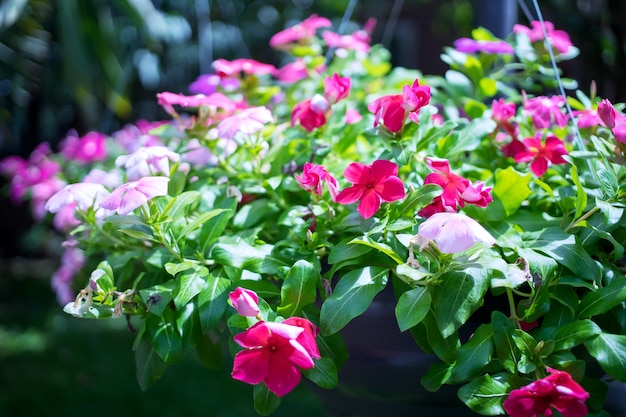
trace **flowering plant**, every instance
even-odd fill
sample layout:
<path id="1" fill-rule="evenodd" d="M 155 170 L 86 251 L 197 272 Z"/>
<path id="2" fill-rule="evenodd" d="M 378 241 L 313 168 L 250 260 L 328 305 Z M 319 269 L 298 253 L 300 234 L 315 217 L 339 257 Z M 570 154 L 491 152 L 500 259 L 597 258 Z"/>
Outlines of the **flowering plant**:
<path id="1" fill-rule="evenodd" d="M 559 82 L 550 63 L 572 58 L 578 53 L 565 34 L 548 23 L 517 27 L 505 41 L 479 27 L 441 55 L 451 68 L 441 77 L 389 65 L 389 53 L 379 45 L 370 46 L 371 22 L 348 36 L 331 31 L 331 21 L 315 15 L 275 35 L 269 43 L 292 58 L 280 68 L 249 59 L 215 60 L 213 74 L 203 75 L 189 87 L 193 95 L 161 92 L 157 100 L 173 119 L 159 122 L 140 121 L 109 136 L 98 132 L 68 135 L 55 154 L 44 143 L 26 160 L 15 156 L 3 160 L 1 170 L 12 178 L 10 192 L 15 201 L 30 198 L 37 219 L 53 213 L 52 225 L 67 236 L 61 266 L 51 281 L 67 313 L 84 319 L 126 318 L 137 330 L 135 348 L 140 386 L 148 386 L 192 348 L 210 364 L 221 359 L 220 345 L 231 353 L 233 378 L 252 385 L 256 411 L 269 415 L 304 376 L 322 388 L 334 388 L 347 353 L 340 331 L 363 312 L 385 287 L 393 288 L 398 329 L 410 332 L 419 348 L 440 358 L 421 379 L 426 389 L 437 390 L 444 384 L 463 384 L 457 395 L 468 407 L 484 415 L 551 416 L 554 409 L 566 417 L 601 415 L 608 378 L 626 382 L 626 278 L 624 274 L 626 117 L 607 100 L 578 91 L 569 97 L 555 93 Z M 489 312 L 486 322 L 471 322 L 478 310 Z M 469 327 L 471 337 L 459 335 Z"/>

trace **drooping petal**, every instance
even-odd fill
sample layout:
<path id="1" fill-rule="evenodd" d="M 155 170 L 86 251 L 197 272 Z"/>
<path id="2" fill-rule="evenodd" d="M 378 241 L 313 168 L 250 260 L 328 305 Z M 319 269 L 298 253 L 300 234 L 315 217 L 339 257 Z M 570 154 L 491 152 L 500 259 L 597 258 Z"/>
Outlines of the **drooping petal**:
<path id="1" fill-rule="evenodd" d="M 380 207 L 381 201 L 379 196 L 374 190 L 370 189 L 366 189 L 363 193 L 361 200 L 356 210 L 366 219 L 371 217 L 377 212 Z"/>
<path id="2" fill-rule="evenodd" d="M 300 383 L 301 377 L 300 370 L 280 354 L 273 354 L 270 357 L 267 369 L 268 371 L 264 381 L 269 390 L 281 397 L 289 393 Z"/>
<path id="3" fill-rule="evenodd" d="M 359 185 L 355 185 L 347 188 L 341 191 L 336 195 L 335 200 L 337 203 L 344 204 L 350 204 L 354 203 L 360 199 L 366 189 L 365 187 Z"/>
<path id="4" fill-rule="evenodd" d="M 269 369 L 268 364 L 273 354 L 264 349 L 252 349 L 238 352 L 234 357 L 233 370 L 231 375 L 235 379 L 251 384 L 257 384 L 262 382 L 266 379 Z"/>

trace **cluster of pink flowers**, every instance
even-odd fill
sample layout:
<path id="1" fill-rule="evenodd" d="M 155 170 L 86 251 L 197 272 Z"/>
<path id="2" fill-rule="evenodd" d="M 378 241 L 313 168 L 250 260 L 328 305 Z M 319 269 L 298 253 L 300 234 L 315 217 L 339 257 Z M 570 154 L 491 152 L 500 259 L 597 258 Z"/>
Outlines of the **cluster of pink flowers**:
<path id="1" fill-rule="evenodd" d="M 585 401 L 590 395 L 577 383 L 573 380 L 570 374 L 566 372 L 548 368 L 550 375 L 544 378 L 535 381 L 524 387 L 511 391 L 503 406 L 510 417 L 533 417 L 544 416 L 549 417 L 553 416 L 553 407 L 564 417 L 585 417 L 588 411 Z"/>
<path id="2" fill-rule="evenodd" d="M 319 330 L 314 324 L 305 318 L 297 317 L 290 317 L 281 322 L 269 322 L 262 320 L 259 316 L 258 295 L 253 291 L 239 287 L 229 294 L 229 301 L 237 313 L 245 317 L 256 317 L 258 321 L 242 333 L 234 335 L 234 341 L 245 349 L 235 355 L 232 374 L 233 378 L 253 385 L 264 383 L 270 391 L 279 396 L 284 396 L 293 390 L 299 383 L 301 379 L 301 370 L 312 369 L 315 365 L 314 360 L 321 357 L 316 340 Z"/>
<path id="3" fill-rule="evenodd" d="M 566 53 L 573 45 L 567 32 L 560 30 L 555 30 L 552 22 L 544 21 L 545 29 L 549 40 L 554 49 L 556 49 L 558 53 Z M 535 20 L 531 22 L 531 27 L 529 27 L 519 24 L 514 25 L 513 30 L 514 33 L 524 34 L 528 36 L 531 42 L 537 42 L 545 40 L 544 32 L 540 21 Z"/>
<path id="4" fill-rule="evenodd" d="M 429 217 L 436 213 L 440 213 L 444 212 L 455 213 L 467 203 L 475 205 L 479 207 L 486 207 L 493 199 L 490 194 L 491 188 L 484 188 L 484 182 L 478 181 L 473 183 L 466 179 L 458 175 L 451 172 L 448 161 L 444 159 L 426 157 L 425 161 L 428 166 L 435 171 L 427 175 L 424 179 L 424 184 L 435 184 L 441 187 L 443 190 L 442 194 L 434 198 L 431 203 L 418 212 L 418 216 Z"/>
<path id="5" fill-rule="evenodd" d="M 401 131 L 407 118 L 416 123 L 418 122 L 417 117 L 421 108 L 429 104 L 431 95 L 429 86 L 421 86 L 417 78 L 412 85 L 405 85 L 402 90 L 402 94 L 388 95 L 379 98 L 368 105 L 368 110 L 374 114 L 375 119 L 374 126 L 382 125 L 388 130 L 393 133 L 397 133 Z"/>
<path id="6" fill-rule="evenodd" d="M 332 106 L 349 95 L 352 80 L 348 77 L 340 77 L 336 72 L 332 77 L 327 77 L 324 82 L 324 91 L 323 95 L 318 94 L 297 104 L 292 111 L 291 124 L 293 127 L 297 122 L 309 132 L 326 124 L 327 118 Z"/>
<path id="7" fill-rule="evenodd" d="M 568 162 L 563 158 L 568 154 L 564 141 L 549 133 L 549 129 L 555 126 L 564 127 L 568 122 L 568 118 L 563 112 L 564 99 L 560 96 L 539 96 L 524 100 L 524 112 L 531 117 L 533 125 L 537 131 L 533 137 L 527 137 L 520 140 L 518 127 L 510 121 L 516 115 L 516 107 L 514 103 L 506 102 L 502 99 L 494 100 L 492 104 L 492 117 L 500 129 L 499 138 L 501 134 L 511 139 L 501 149 L 504 155 L 512 158 L 517 162 L 529 162 L 530 170 L 538 177 L 542 176 L 551 164 L 564 164 Z"/>

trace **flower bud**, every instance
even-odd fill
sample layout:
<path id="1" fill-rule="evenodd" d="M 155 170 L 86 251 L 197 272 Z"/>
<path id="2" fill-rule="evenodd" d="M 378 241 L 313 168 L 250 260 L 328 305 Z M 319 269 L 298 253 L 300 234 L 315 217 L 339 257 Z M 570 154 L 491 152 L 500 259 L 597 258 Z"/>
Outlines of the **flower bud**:
<path id="1" fill-rule="evenodd" d="M 259 314 L 258 301 L 258 295 L 253 291 L 249 290 L 239 287 L 238 287 L 229 294 L 229 300 L 234 309 L 236 310 L 239 315 L 247 317 L 253 317 Z"/>

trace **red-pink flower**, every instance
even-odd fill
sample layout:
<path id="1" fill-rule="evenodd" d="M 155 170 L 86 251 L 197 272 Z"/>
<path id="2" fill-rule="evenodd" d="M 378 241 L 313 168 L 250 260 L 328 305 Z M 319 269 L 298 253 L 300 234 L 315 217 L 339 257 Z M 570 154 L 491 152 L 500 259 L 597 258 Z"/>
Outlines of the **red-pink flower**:
<path id="1" fill-rule="evenodd" d="M 106 198 L 100 202 L 100 207 L 111 210 L 115 210 L 120 215 L 124 215 L 131 212 L 153 198 L 159 196 L 163 196 L 167 194 L 169 178 L 165 177 L 155 177 L 144 177 L 138 180 L 124 184 L 118 187 Z"/>
<path id="2" fill-rule="evenodd" d="M 324 96 L 330 105 L 334 104 L 348 96 L 350 91 L 351 85 L 351 81 L 350 77 L 341 77 L 335 72 L 332 77 L 327 77 L 324 82 Z"/>
<path id="3" fill-rule="evenodd" d="M 232 374 L 232 378 L 251 384 L 265 383 L 268 389 L 279 396 L 284 396 L 295 388 L 301 380 L 301 369 L 310 369 L 314 367 L 313 357 L 298 340 L 301 334 L 305 332 L 305 328 L 283 323 L 265 322 L 261 321 L 234 337 L 235 342 L 246 349 L 239 352 L 235 355 Z"/>
<path id="4" fill-rule="evenodd" d="M 541 133 L 537 133 L 535 137 L 525 138 L 522 142 L 526 147 L 526 151 L 518 152 L 515 156 L 515 162 L 530 162 L 530 168 L 533 173 L 539 177 L 543 175 L 547 170 L 550 164 L 568 164 L 563 156 L 568 154 L 564 144 L 560 139 L 552 135 L 547 137 L 544 144 L 541 139 Z"/>
<path id="5" fill-rule="evenodd" d="M 313 359 L 317 359 L 321 358 L 318 346 L 316 340 L 316 338 L 319 333 L 319 328 L 309 320 L 299 317 L 290 317 L 283 321 L 283 323 L 303 328 L 305 330 L 297 337 L 296 341 L 301 344 Z"/>
<path id="6" fill-rule="evenodd" d="M 524 110 L 532 115 L 532 118 L 534 126 L 539 129 L 544 128 L 549 128 L 553 122 L 560 127 L 566 126 L 568 122 L 567 116 L 561 110 L 566 100 L 561 96 L 556 95 L 551 97 L 541 96 L 536 97 L 525 100 L 524 105 Z"/>
<path id="7" fill-rule="evenodd" d="M 510 417 L 535 417 L 542 416 L 549 417 L 553 416 L 553 409 L 557 410 L 563 417 L 585 417 L 588 411 L 585 401 L 590 396 L 580 385 L 573 380 L 570 374 L 566 372 L 548 368 L 551 374 L 544 378 L 537 380 L 522 388 L 513 390 L 503 404 L 504 409 Z"/>
<path id="8" fill-rule="evenodd" d="M 376 160 L 371 165 L 367 165 L 356 162 L 350 164 L 344 171 L 344 177 L 354 185 L 343 190 L 336 196 L 335 201 L 341 204 L 350 204 L 360 200 L 357 210 L 364 218 L 370 218 L 377 212 L 381 205 L 381 201 L 390 202 L 404 198 L 405 194 L 404 185 L 398 175 L 398 168 L 396 164 L 390 161 L 384 160 Z"/>
<path id="9" fill-rule="evenodd" d="M 304 165 L 302 175 L 295 174 L 295 177 L 301 187 L 311 193 L 314 193 L 318 195 L 322 195 L 322 191 L 323 183 L 326 183 L 333 199 L 337 196 L 337 180 L 328 172 L 324 166 L 307 162 Z"/>
<path id="10" fill-rule="evenodd" d="M 573 116 L 578 116 L 577 120 L 577 124 L 580 129 L 583 129 L 597 126 L 602 124 L 602 121 L 598 113 L 597 109 L 586 109 L 582 110 L 578 110 L 573 112 Z"/>
<path id="11" fill-rule="evenodd" d="M 402 129 L 407 116 L 413 121 L 417 122 L 417 116 L 421 108 L 429 103 L 430 99 L 430 87 L 426 86 L 420 86 L 417 78 L 411 86 L 407 85 L 403 86 L 402 94 L 384 96 L 377 99 L 368 105 L 368 110 L 373 113 L 375 118 L 374 123 L 375 127 L 381 124 L 393 133 L 397 133 Z"/>
<path id="12" fill-rule="evenodd" d="M 293 83 L 300 80 L 308 77 L 309 73 L 308 69 L 305 62 L 302 58 L 297 58 L 296 60 L 285 65 L 277 70 L 274 75 L 279 81 L 286 83 Z"/>
<path id="13" fill-rule="evenodd" d="M 450 254 L 460 252 L 470 248 L 476 243 L 481 242 L 489 246 L 493 245 L 496 242 L 492 235 L 473 219 L 461 213 L 440 212 L 432 215 L 419 226 L 418 231 L 418 241 L 421 242 L 420 249 L 423 249 L 427 245 L 429 241 L 434 241 L 441 252 Z"/>
<path id="14" fill-rule="evenodd" d="M 497 100 L 493 100 L 492 105 L 492 116 L 493 120 L 500 124 L 508 122 L 511 118 L 515 116 L 516 112 L 516 107 L 515 103 L 511 102 L 507 102 L 502 98 Z"/>
<path id="15" fill-rule="evenodd" d="M 553 47 L 560 53 L 564 53 L 568 51 L 572 44 L 568 34 L 564 31 L 560 30 L 554 30 L 554 26 L 552 22 L 544 21 L 547 35 Z M 543 29 L 540 21 L 532 21 L 531 24 L 532 28 L 524 26 L 516 23 L 513 28 L 514 33 L 523 33 L 527 35 L 532 43 L 545 39 Z"/>
<path id="16" fill-rule="evenodd" d="M 324 27 L 329 27 L 333 24 L 326 18 L 320 17 L 316 14 L 312 14 L 311 16 L 299 23 L 291 27 L 285 29 L 272 36 L 269 42 L 271 47 L 279 49 L 287 49 L 293 43 L 297 43 L 301 41 L 305 41 L 315 36 L 317 29 Z"/>
<path id="17" fill-rule="evenodd" d="M 615 122 L 618 116 L 618 112 L 617 111 L 608 99 L 602 99 L 598 105 L 598 115 L 605 127 L 611 129 L 615 126 Z"/>
<path id="18" fill-rule="evenodd" d="M 259 301 L 258 295 L 253 291 L 238 286 L 235 290 L 229 293 L 229 300 L 234 309 L 236 310 L 239 315 L 249 317 L 254 317 L 259 314 L 258 299 Z"/>
<path id="19" fill-rule="evenodd" d="M 329 107 L 328 103 L 325 98 L 319 95 L 315 95 L 313 98 L 305 100 L 297 104 L 292 111 L 291 122 L 291 126 L 295 126 L 296 122 L 299 122 L 306 130 L 310 132 L 317 128 L 326 124 L 326 113 Z"/>
<path id="20" fill-rule="evenodd" d="M 60 143 L 61 154 L 68 160 L 72 160 L 81 163 L 89 163 L 104 160 L 107 156 L 106 140 L 107 136 L 99 132 L 92 131 L 79 138 L 75 132 L 71 132 L 64 141 Z"/>

